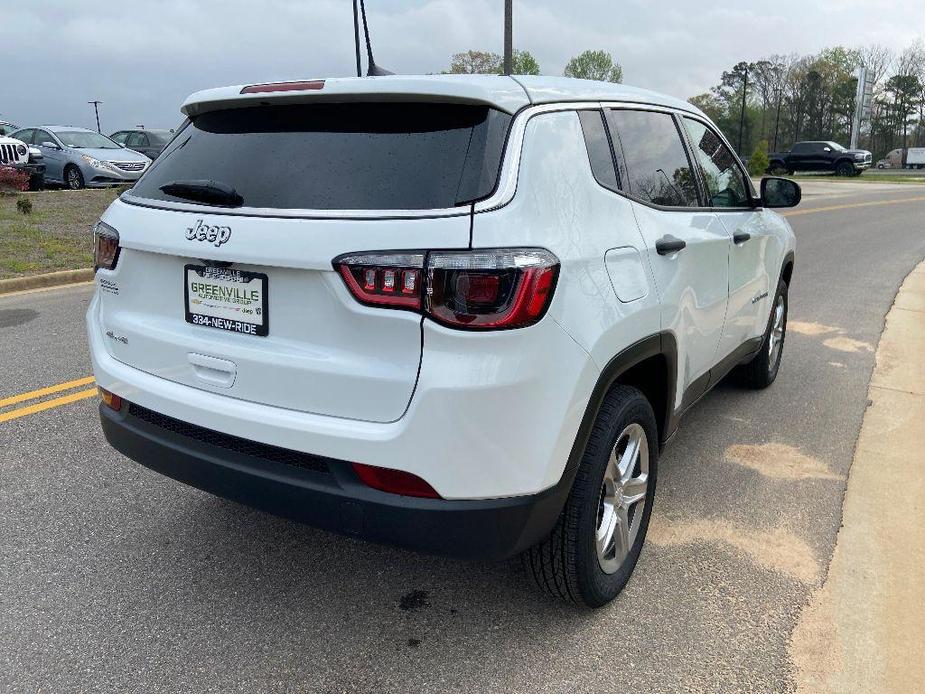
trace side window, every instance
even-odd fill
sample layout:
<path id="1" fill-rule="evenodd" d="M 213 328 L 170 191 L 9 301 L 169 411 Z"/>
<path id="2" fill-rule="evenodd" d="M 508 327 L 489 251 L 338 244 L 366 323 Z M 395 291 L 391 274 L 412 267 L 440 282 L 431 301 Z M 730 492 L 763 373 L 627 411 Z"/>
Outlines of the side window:
<path id="1" fill-rule="evenodd" d="M 698 162 L 706 184 L 711 207 L 724 208 L 741 208 L 750 206 L 750 197 L 744 174 L 730 151 L 723 143 L 718 135 L 701 122 L 686 117 L 682 120 L 690 138 L 695 156 Z"/>
<path id="2" fill-rule="evenodd" d="M 143 138 L 144 140 L 144 135 L 140 133 L 134 132 L 129 134 L 126 140 L 126 145 L 131 148 L 131 147 L 144 146 Z"/>
<path id="3" fill-rule="evenodd" d="M 123 144 L 128 134 L 124 132 L 118 132 L 111 135 L 110 139 L 119 144 Z"/>
<path id="4" fill-rule="evenodd" d="M 662 206 L 675 207 L 699 207 L 697 183 L 679 132 L 672 116 L 663 112 L 610 109 L 606 114 L 612 133 L 617 132 L 620 141 L 628 179 L 624 188 L 630 193 L 643 201 Z"/>
<path id="5" fill-rule="evenodd" d="M 594 177 L 601 186 L 615 191 L 619 189 L 611 146 L 606 132 L 602 112 L 595 110 L 584 110 L 578 112 L 592 170 Z"/>
<path id="6" fill-rule="evenodd" d="M 36 129 L 34 132 L 34 140 L 36 144 L 41 145 L 46 142 L 50 142 L 56 145 L 54 138 L 47 132 L 43 130 Z"/>
<path id="7" fill-rule="evenodd" d="M 793 154 L 804 154 L 809 153 L 810 149 L 810 145 L 807 143 L 797 143 L 793 145 L 791 152 Z"/>
<path id="8" fill-rule="evenodd" d="M 32 129 L 24 129 L 14 134 L 13 137 L 20 140 L 26 144 L 29 145 L 33 144 L 34 132 L 36 132 Z"/>

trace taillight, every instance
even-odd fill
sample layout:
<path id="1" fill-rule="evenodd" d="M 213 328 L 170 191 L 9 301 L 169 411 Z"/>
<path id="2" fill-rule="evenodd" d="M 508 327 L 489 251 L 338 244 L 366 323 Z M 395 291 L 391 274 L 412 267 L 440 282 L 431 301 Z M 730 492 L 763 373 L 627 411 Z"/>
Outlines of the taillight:
<path id="1" fill-rule="evenodd" d="M 259 84 L 245 86 L 240 93 L 245 94 L 264 93 L 294 91 L 319 90 L 323 89 L 325 84 L 324 80 L 311 80 L 307 81 L 297 81 Z"/>
<path id="2" fill-rule="evenodd" d="M 374 252 L 348 254 L 335 259 L 334 264 L 353 296 L 363 304 L 420 311 L 444 325 L 456 328 L 489 330 L 526 327 L 539 321 L 548 309 L 555 287 L 560 263 L 551 252 L 541 249 L 486 249 L 488 250 L 411 252 L 398 253 Z"/>
<path id="3" fill-rule="evenodd" d="M 363 483 L 372 488 L 382 491 L 407 496 L 426 498 L 440 498 L 439 494 L 424 480 L 413 473 L 357 463 L 353 463 L 352 468 Z"/>
<path id="4" fill-rule="evenodd" d="M 101 221 L 94 226 L 94 270 L 102 269 L 111 270 L 115 267 L 119 253 L 119 234 L 117 230 Z"/>
<path id="5" fill-rule="evenodd" d="M 375 306 L 384 306 L 420 310 L 422 305 L 422 288 L 424 253 L 362 253 L 341 256 L 334 260 L 334 264 L 352 293 L 362 303 Z"/>
<path id="6" fill-rule="evenodd" d="M 499 249 L 482 251 L 454 252 L 436 251 L 429 254 L 427 265 L 427 311 L 435 320 L 448 326 L 479 329 L 519 328 L 534 324 L 543 316 L 549 304 L 556 282 L 559 265 L 558 259 L 548 251 L 537 249 Z"/>

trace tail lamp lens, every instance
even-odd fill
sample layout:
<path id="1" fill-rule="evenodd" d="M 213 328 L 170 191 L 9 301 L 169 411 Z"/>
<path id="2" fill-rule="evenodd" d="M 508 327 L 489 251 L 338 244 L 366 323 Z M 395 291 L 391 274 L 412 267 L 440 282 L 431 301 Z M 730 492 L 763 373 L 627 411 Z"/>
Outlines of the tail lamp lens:
<path id="1" fill-rule="evenodd" d="M 547 310 L 554 291 L 560 263 L 551 252 L 541 249 L 490 249 L 475 251 L 439 251 L 404 253 L 369 252 L 344 255 L 333 260 L 335 267 L 356 299 L 364 304 L 419 311 L 448 327 L 486 330 L 526 327 L 539 321 Z"/>
<path id="2" fill-rule="evenodd" d="M 403 471 L 373 466 L 353 462 L 352 467 L 357 475 L 363 483 L 372 488 L 382 491 L 407 496 L 425 498 L 441 498 L 439 494 L 423 479 L 411 473 Z"/>
<path id="3" fill-rule="evenodd" d="M 439 251 L 429 254 L 427 268 L 427 311 L 434 319 L 448 326 L 481 329 L 517 328 L 532 325 L 542 318 L 550 301 L 559 269 L 558 259 L 549 252 L 541 249 L 499 249 L 490 251 L 444 252 Z"/>
<path id="4" fill-rule="evenodd" d="M 422 303 L 422 285 L 424 253 L 362 253 L 338 257 L 334 263 L 351 292 L 360 302 L 367 305 L 420 310 Z"/>
<path id="5" fill-rule="evenodd" d="M 116 266 L 120 249 L 119 244 L 119 234 L 117 230 L 110 226 L 100 221 L 94 226 L 94 270 L 102 269 L 111 270 Z"/>

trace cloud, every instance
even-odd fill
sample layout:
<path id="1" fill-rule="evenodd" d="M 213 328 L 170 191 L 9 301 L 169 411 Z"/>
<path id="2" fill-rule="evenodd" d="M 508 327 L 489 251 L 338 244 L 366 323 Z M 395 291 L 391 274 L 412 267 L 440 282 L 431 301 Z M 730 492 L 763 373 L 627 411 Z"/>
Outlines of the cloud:
<path id="1" fill-rule="evenodd" d="M 321 76 L 344 76 L 354 72 L 352 12 L 346 0 L 137 0 L 131 3 L 74 3 L 63 0 L 41 0 L 4 8 L 0 25 L 0 62 L 3 66 L 2 117 L 23 123 L 65 123 L 90 126 L 94 117 L 87 100 L 100 98 L 103 127 L 106 132 L 141 123 L 151 127 L 169 127 L 179 121 L 178 105 L 193 91 L 214 86 Z M 588 47 L 608 50 L 623 64 L 626 82 L 685 98 L 708 89 L 732 64 L 777 53 L 810 52 L 848 41 L 884 43 L 899 48 L 911 42 L 925 22 L 925 4 L 917 0 L 846 0 L 746 2 L 726 7 L 680 0 L 572 0 L 521 0 L 515 3 L 515 46 L 533 51 L 545 73 L 560 74 L 569 58 Z M 499 0 L 367 0 L 376 61 L 397 72 L 424 73 L 447 69 L 451 54 L 472 48 L 501 52 L 502 4 Z"/>

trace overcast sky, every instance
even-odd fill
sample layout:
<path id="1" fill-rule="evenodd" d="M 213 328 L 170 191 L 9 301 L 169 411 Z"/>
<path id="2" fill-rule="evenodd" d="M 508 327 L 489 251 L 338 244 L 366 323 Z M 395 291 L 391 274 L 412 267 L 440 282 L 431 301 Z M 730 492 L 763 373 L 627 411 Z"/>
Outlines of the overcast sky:
<path id="1" fill-rule="evenodd" d="M 99 0 L 0 0 L 0 117 L 24 125 L 46 123 L 94 126 L 90 99 L 102 99 L 101 117 L 104 133 L 144 123 L 148 127 L 171 127 L 179 121 L 178 105 L 194 90 L 216 86 L 298 78 L 351 75 L 354 69 L 351 0 L 135 0 L 131 2 Z M 515 47 L 532 51 L 546 74 L 560 74 L 569 58 L 587 48 L 609 50 L 624 67 L 624 82 L 687 98 L 716 84 L 721 72 L 740 60 L 753 60 L 775 53 L 812 53 L 828 45 L 878 42 L 902 48 L 925 33 L 925 0 L 739 0 L 724 3 L 684 0 L 523 0 L 515 2 Z M 451 54 L 469 49 L 501 51 L 503 0 L 366 0 L 376 62 L 398 73 L 428 73 L 448 69 Z"/>

